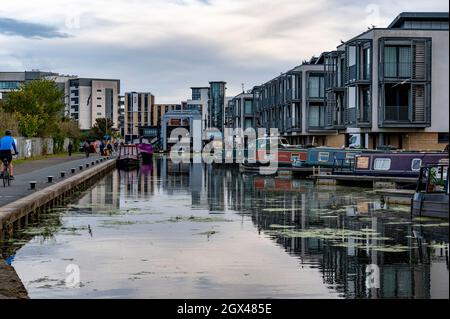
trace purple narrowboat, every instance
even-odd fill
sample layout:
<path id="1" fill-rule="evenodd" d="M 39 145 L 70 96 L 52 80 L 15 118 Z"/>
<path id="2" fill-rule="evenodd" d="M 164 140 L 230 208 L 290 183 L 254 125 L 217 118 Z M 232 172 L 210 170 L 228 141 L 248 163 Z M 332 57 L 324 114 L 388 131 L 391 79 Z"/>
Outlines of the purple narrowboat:
<path id="1" fill-rule="evenodd" d="M 142 161 L 145 163 L 149 163 L 151 162 L 154 151 L 154 149 L 151 143 L 145 138 L 141 138 L 140 140 L 136 140 L 135 144 L 138 146 L 141 156 Z"/>
<path id="2" fill-rule="evenodd" d="M 390 152 L 388 153 L 364 153 L 355 155 L 355 162 L 353 172 L 356 175 L 376 176 L 409 177 L 418 177 L 422 166 L 433 164 L 438 164 L 440 160 L 448 158 L 448 152 L 437 152 L 433 153 L 427 152 Z"/>

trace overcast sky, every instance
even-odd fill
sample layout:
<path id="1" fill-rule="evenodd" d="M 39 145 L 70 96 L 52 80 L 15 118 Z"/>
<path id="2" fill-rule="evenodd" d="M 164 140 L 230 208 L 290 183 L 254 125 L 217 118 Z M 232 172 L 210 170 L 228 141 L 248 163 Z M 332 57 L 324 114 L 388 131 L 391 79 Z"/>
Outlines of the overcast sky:
<path id="1" fill-rule="evenodd" d="M 402 11 L 448 11 L 448 0 L 376 0 L 368 2 L 356 0 L 138 0 L 44 0 L 37 1 L 22 0 L 1 0 L 0 11 L 0 71 L 19 71 L 37 69 L 86 77 L 117 78 L 121 80 L 121 91 L 151 91 L 156 97 L 157 103 L 177 103 L 190 97 L 190 86 L 206 86 L 209 81 L 222 80 L 227 82 L 227 95 L 231 96 L 240 92 L 242 82 L 246 90 L 264 82 L 310 58 L 324 51 L 335 49 L 341 39 L 346 40 L 366 30 L 369 25 L 384 27 Z"/>

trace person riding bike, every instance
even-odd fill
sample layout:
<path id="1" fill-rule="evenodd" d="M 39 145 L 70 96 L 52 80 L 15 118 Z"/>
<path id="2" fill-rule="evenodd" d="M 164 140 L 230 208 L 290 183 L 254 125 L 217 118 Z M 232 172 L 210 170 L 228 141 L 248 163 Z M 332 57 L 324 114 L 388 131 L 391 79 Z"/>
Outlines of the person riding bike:
<path id="1" fill-rule="evenodd" d="M 10 177 L 10 179 L 14 179 L 13 174 L 12 153 L 12 149 L 15 151 L 14 155 L 17 155 L 18 153 L 15 141 L 11 135 L 11 130 L 7 129 L 5 132 L 5 136 L 0 140 L 0 158 L 2 162 L 1 167 L 1 171 L 0 176 L 4 177 L 3 176 L 3 173 L 5 168 L 4 165 L 5 161 L 8 161 L 9 165 Z"/>

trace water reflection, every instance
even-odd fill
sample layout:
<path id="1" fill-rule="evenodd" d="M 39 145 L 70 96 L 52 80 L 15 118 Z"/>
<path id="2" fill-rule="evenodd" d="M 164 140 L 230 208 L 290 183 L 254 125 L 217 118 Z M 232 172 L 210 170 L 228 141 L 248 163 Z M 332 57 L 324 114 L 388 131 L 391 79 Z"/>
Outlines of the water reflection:
<path id="1" fill-rule="evenodd" d="M 159 293 L 136 283 L 116 281 L 109 274 L 109 285 L 121 289 L 119 294 L 111 293 L 111 286 L 107 295 L 93 293 L 103 290 L 97 277 L 88 285 L 93 297 L 227 297 L 231 296 L 262 297 L 425 298 L 448 298 L 448 223 L 432 220 L 411 220 L 408 208 L 388 207 L 369 189 L 316 186 L 310 180 L 242 174 L 238 170 L 214 168 L 204 164 L 175 164 L 165 157 L 161 157 L 135 171 L 116 171 L 108 175 L 65 212 L 52 224 L 60 226 L 50 230 L 56 234 L 56 244 L 62 245 L 68 250 L 63 253 L 73 259 L 69 250 L 89 242 L 84 232 L 76 241 L 64 235 L 68 224 L 87 228 L 91 240 L 118 242 L 135 255 L 156 254 L 153 250 L 147 251 L 149 241 L 159 253 L 153 257 L 161 261 L 146 267 L 144 272 L 166 275 L 151 282 L 159 287 Z M 62 257 L 44 242 L 36 243 L 36 237 L 20 251 L 14 265 L 22 279 L 29 283 L 39 279 L 29 273 L 36 255 L 54 260 Z M 187 267 L 182 275 L 177 275 L 177 282 L 172 282 L 164 271 L 165 267 L 174 268 L 170 275 L 179 274 L 178 268 Z M 28 288 L 38 297 L 56 296 L 31 284 Z M 99 252 L 98 261 L 114 268 L 111 264 L 120 262 Z M 216 214 L 222 215 L 233 223 L 219 223 L 220 219 L 204 219 Z M 230 279 L 237 272 L 244 272 L 244 279 L 235 281 Z M 207 234 L 208 246 L 198 240 L 198 234 Z M 208 267 L 196 264 L 195 259 L 210 257 L 216 260 L 202 259 Z M 278 255 L 274 247 L 283 248 L 284 256 Z M 54 271 L 44 267 L 39 269 L 44 273 Z M 84 253 L 73 253 L 81 260 Z M 147 238 L 137 243 L 132 238 Z M 79 216 L 97 216 L 88 220 Z M 127 230 L 118 226 L 128 225 Z M 55 295 L 68 297 L 64 293 Z"/>

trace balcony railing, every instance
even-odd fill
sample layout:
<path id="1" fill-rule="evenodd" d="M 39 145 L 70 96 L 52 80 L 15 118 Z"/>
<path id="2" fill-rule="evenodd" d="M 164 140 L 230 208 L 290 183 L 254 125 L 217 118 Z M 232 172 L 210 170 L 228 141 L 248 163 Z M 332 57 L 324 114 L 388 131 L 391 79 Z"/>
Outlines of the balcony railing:
<path id="1" fill-rule="evenodd" d="M 405 122 L 409 122 L 409 106 L 385 106 L 385 113 L 384 117 L 385 121 Z"/>

